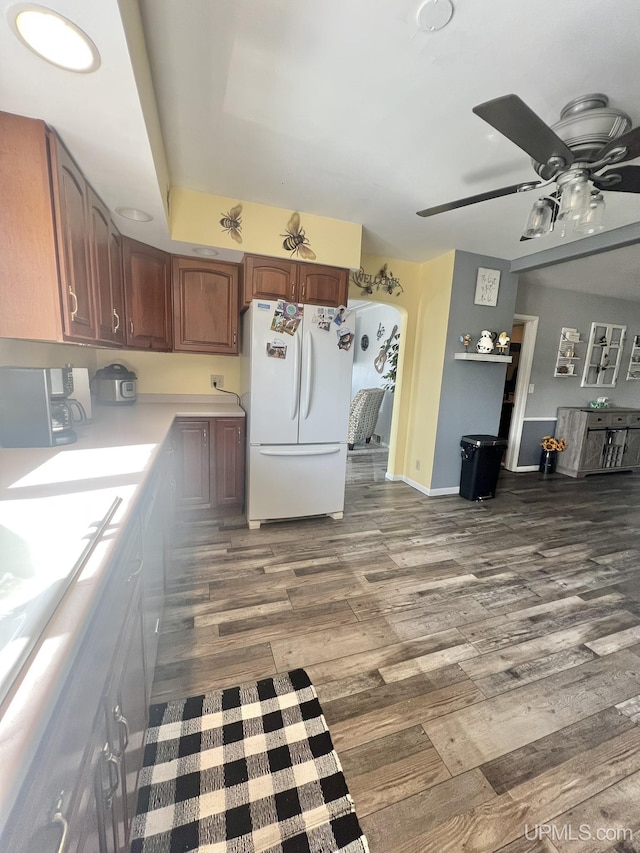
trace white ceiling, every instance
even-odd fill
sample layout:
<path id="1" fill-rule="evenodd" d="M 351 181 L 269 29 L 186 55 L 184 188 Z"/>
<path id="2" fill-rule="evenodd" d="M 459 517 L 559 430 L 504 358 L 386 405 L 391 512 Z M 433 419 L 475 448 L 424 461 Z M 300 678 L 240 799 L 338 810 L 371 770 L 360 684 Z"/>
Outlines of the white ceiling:
<path id="1" fill-rule="evenodd" d="M 419 209 L 535 177 L 527 155 L 472 113 L 475 104 L 513 91 L 547 122 L 555 122 L 563 105 L 580 94 L 602 91 L 640 125 L 640 90 L 636 78 L 639 15 L 637 0 L 538 0 L 528 3 L 511 0 L 453 0 L 456 12 L 447 28 L 433 34 L 420 30 L 415 19 L 419 0 L 139 0 L 171 184 L 364 224 L 363 251 L 420 262 L 454 248 L 512 259 L 563 243 L 556 235 L 524 243 L 518 241 L 534 194 L 512 195 L 423 220 L 414 213 Z M 47 3 L 81 26 L 99 47 L 103 62 L 96 74 L 76 75 L 45 64 L 18 42 L 5 21 L 14 0 L 0 0 L 0 109 L 44 118 L 59 132 L 93 185 L 112 210 L 120 205 L 141 207 L 155 216 L 148 226 L 115 219 L 123 232 L 172 251 L 189 251 L 192 247 L 171 242 L 163 212 L 164 186 L 159 182 L 125 32 L 120 12 L 136 13 L 135 0 L 51 0 Z M 640 221 L 640 195 L 607 193 L 607 230 Z M 577 263 L 576 289 L 583 289 L 595 267 L 586 261 L 556 267 L 556 283 Z M 634 249 L 628 249 L 623 264 L 630 287 L 639 276 Z"/>

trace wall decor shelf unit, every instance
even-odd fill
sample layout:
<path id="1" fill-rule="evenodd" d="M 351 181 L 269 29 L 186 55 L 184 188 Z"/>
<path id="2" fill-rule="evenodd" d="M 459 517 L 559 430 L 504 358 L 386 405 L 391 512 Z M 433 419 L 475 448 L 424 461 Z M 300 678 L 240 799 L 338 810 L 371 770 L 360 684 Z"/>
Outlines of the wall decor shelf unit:
<path id="1" fill-rule="evenodd" d="M 473 361 L 493 362 L 502 363 L 512 363 L 512 356 L 488 354 L 459 352 L 454 354 L 454 360 Z"/>
<path id="2" fill-rule="evenodd" d="M 628 380 L 636 380 L 640 379 L 640 335 L 636 335 L 634 338 L 626 378 Z"/>
<path id="3" fill-rule="evenodd" d="M 580 332 L 576 328 L 562 327 L 554 371 L 554 377 L 560 377 L 564 378 L 576 376 L 576 364 L 583 357 L 579 353 L 578 346 L 585 343 L 581 338 Z"/>
<path id="4" fill-rule="evenodd" d="M 625 340 L 626 326 L 597 322 L 592 323 L 586 352 L 584 369 L 581 387 L 615 387 L 619 370 L 622 352 Z"/>

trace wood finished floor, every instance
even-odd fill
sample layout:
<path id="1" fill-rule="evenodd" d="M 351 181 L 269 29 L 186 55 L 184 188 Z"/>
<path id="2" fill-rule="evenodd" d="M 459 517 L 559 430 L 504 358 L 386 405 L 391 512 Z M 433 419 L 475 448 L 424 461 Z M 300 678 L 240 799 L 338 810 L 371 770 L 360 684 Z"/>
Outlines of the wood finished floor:
<path id="1" fill-rule="evenodd" d="M 385 453 L 373 448 L 349 454 L 345 520 L 316 519 L 277 523 L 249 532 L 241 518 L 183 523 L 178 532 L 154 684 L 154 701 L 170 700 L 304 666 L 314 682 L 372 853 L 489 853 L 564 853 L 568 851 L 640 852 L 640 489 L 640 476 L 628 474 L 601 475 L 578 481 L 559 475 L 501 473 L 496 499 L 477 505 L 457 496 L 428 498 L 404 484 L 384 480 Z M 554 824 L 552 837 L 534 838 L 536 825 Z M 613 840 L 613 832 L 632 829 L 633 839 Z"/>

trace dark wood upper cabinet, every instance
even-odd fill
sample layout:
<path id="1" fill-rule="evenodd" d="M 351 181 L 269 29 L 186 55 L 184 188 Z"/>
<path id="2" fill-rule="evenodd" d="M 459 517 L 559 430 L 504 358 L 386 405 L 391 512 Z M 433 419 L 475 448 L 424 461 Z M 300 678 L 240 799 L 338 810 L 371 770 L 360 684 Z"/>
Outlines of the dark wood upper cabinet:
<path id="1" fill-rule="evenodd" d="M 310 264 L 298 264 L 298 300 L 303 303 L 325 306 L 333 306 L 346 305 L 348 298 L 348 288 L 349 270 L 340 268 Z"/>
<path id="2" fill-rule="evenodd" d="M 259 256 L 245 255 L 243 268 L 244 292 L 243 307 L 247 307 L 253 298 L 259 297 L 272 300 L 281 299 L 290 302 L 295 302 L 297 298 L 297 264 L 292 261 Z"/>
<path id="3" fill-rule="evenodd" d="M 245 255 L 243 269 L 244 275 L 243 298 L 243 310 L 254 298 L 281 299 L 287 301 L 337 307 L 347 304 L 349 270 L 335 267 L 257 256 Z"/>
<path id="4" fill-rule="evenodd" d="M 70 340 L 93 341 L 96 337 L 95 313 L 89 254 L 87 218 L 87 185 L 81 172 L 54 132 L 47 131 L 52 172 L 52 183 L 62 303 L 62 318 L 65 337 Z"/>
<path id="5" fill-rule="evenodd" d="M 151 246 L 123 237 L 123 260 L 126 318 L 125 330 L 127 347 L 165 351 L 171 350 L 171 342 L 170 255 Z"/>
<path id="6" fill-rule="evenodd" d="M 88 198 L 89 240 L 91 272 L 95 298 L 97 332 L 95 337 L 98 341 L 118 346 L 124 344 L 124 305 L 121 238 L 110 218 L 108 209 L 92 189 L 88 186 Z"/>
<path id="7" fill-rule="evenodd" d="M 239 296 L 238 292 L 239 268 L 235 265 L 174 256 L 172 262 L 173 338 L 174 351 L 201 352 L 224 354 L 236 354 L 238 350 L 238 334 Z"/>

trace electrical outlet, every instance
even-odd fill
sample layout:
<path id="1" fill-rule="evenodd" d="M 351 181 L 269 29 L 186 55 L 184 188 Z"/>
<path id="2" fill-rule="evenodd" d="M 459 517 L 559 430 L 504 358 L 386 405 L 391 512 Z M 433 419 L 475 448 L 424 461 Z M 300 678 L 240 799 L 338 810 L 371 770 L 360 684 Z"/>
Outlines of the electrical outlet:
<path id="1" fill-rule="evenodd" d="M 419 472 L 420 468 L 420 464 L 421 464 L 419 459 L 416 459 L 415 467 Z"/>
<path id="2" fill-rule="evenodd" d="M 224 375 L 211 375 L 210 378 L 212 388 L 220 389 L 224 389 Z"/>

